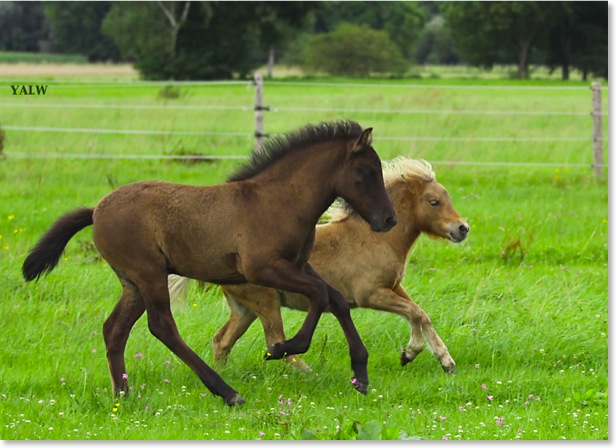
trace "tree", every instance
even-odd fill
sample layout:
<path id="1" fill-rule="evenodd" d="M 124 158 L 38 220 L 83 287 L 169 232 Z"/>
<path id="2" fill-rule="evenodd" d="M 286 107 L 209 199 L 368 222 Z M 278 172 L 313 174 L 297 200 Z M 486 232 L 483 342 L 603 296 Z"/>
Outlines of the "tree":
<path id="1" fill-rule="evenodd" d="M 112 37 L 120 49 L 124 58 L 133 61 L 136 67 L 146 79 L 200 79 L 231 78 L 234 71 L 245 73 L 253 65 L 249 62 L 251 53 L 254 47 L 251 43 L 256 37 L 255 30 L 249 27 L 243 28 L 242 34 L 237 32 L 245 18 L 241 8 L 237 8 L 232 2 L 222 2 L 214 4 L 206 2 L 196 2 L 187 9 L 186 16 L 182 19 L 185 6 L 181 3 L 182 11 L 173 11 L 175 26 L 158 2 L 116 2 L 103 22 L 103 30 L 107 35 Z"/>
<path id="2" fill-rule="evenodd" d="M 186 21 L 191 3 L 190 1 L 185 1 L 183 5 L 179 2 L 168 2 L 169 4 L 165 6 L 165 2 L 159 0 L 157 3 L 167 18 L 171 29 L 170 34 L 169 47 L 169 51 L 172 61 L 175 59 L 177 43 L 177 37 L 180 29 Z M 182 12 L 175 12 L 180 11 Z"/>
<path id="3" fill-rule="evenodd" d="M 303 27 L 309 13 L 323 7 L 323 2 L 309 2 L 295 1 L 293 2 L 255 2 L 255 16 L 259 18 L 259 40 L 267 53 L 268 71 L 268 76 L 271 77 L 273 73 L 273 67 L 275 60 L 276 49 L 288 44 L 296 35 L 298 30 Z"/>
<path id="4" fill-rule="evenodd" d="M 49 37 L 49 30 L 46 23 L 41 2 L 37 1 L 26 2 L 18 1 L 9 1 L 5 2 L 0 2 L 0 50 L 4 51 L 23 52 L 37 52 L 41 50 L 47 50 L 47 46 Z"/>
<path id="5" fill-rule="evenodd" d="M 300 21 L 304 10 L 310 7 L 282 2 L 194 2 L 188 6 L 184 3 L 116 2 L 106 17 L 103 26 L 104 33 L 114 39 L 124 57 L 132 60 L 146 79 L 219 79 L 237 76 L 244 77 L 264 60 L 260 58 L 262 47 L 279 43 L 283 37 L 278 25 L 283 22 L 289 26 Z"/>
<path id="6" fill-rule="evenodd" d="M 399 49 L 390 39 L 386 32 L 374 30 L 365 25 L 355 25 L 343 23 L 333 32 L 316 35 L 309 43 L 305 51 L 305 67 L 314 70 L 322 70 L 334 75 L 343 75 L 363 77 L 367 76 L 372 72 L 384 73 L 403 74 L 406 68 L 406 63 Z"/>
<path id="7" fill-rule="evenodd" d="M 329 1 L 323 7 L 315 12 L 314 32 L 319 33 L 332 32 L 342 23 L 349 23 L 357 25 L 365 25 L 373 29 L 387 32 L 390 38 L 397 46 L 402 55 L 409 60 L 413 58 L 419 33 L 424 23 L 424 15 L 419 2 L 413 2 L 403 1 L 399 2 L 383 1 Z"/>
<path id="8" fill-rule="evenodd" d="M 582 70 L 584 80 L 589 72 L 594 73 L 607 79 L 608 65 L 607 51 L 608 47 L 608 31 L 607 6 L 606 2 L 566 1 L 564 2 L 553 2 L 553 24 L 548 33 L 546 47 L 547 54 L 545 62 L 552 70 L 560 66 L 563 80 L 569 79 L 571 66 Z"/>
<path id="9" fill-rule="evenodd" d="M 528 69 L 532 46 L 535 40 L 549 25 L 551 11 L 550 2 L 522 1 L 470 1 L 466 2 L 448 2 L 442 6 L 446 20 L 451 30 L 454 47 L 468 64 L 490 67 L 496 63 L 506 63 L 515 60 L 518 65 L 518 78 L 528 78 Z"/>
<path id="10" fill-rule="evenodd" d="M 420 34 L 416 50 L 416 61 L 421 64 L 453 64 L 457 63 L 459 59 L 457 54 L 453 51 L 453 43 L 450 31 L 446 24 L 445 19 L 440 15 L 435 15 L 429 21 L 422 30 Z"/>
<path id="11" fill-rule="evenodd" d="M 71 2 L 45 2 L 44 7 L 45 16 L 51 31 L 51 37 L 50 48 L 52 52 L 71 54 L 81 54 L 87 56 L 89 61 L 118 60 L 120 56 L 120 52 L 112 40 L 103 34 L 101 29 L 103 21 L 112 6 L 112 1 L 73 1 Z"/>

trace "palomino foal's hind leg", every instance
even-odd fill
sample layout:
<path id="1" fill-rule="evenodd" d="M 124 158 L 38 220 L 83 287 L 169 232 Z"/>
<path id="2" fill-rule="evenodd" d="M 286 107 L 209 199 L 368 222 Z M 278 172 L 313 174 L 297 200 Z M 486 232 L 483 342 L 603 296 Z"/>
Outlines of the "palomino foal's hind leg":
<path id="1" fill-rule="evenodd" d="M 138 282 L 137 284 L 144 299 L 148 317 L 148 325 L 152 334 L 157 338 L 193 370 L 212 394 L 221 396 L 227 405 L 244 404 L 245 400 L 232 388 L 212 369 L 184 342 L 179 333 L 171 312 L 169 294 L 166 275 L 160 275 L 155 279 L 149 278 Z"/>
<path id="2" fill-rule="evenodd" d="M 280 259 L 262 268 L 253 279 L 246 275 L 249 282 L 254 283 L 304 295 L 310 302 L 306 318 L 301 328 L 293 338 L 272 345 L 266 355 L 266 359 L 280 359 L 289 355 L 304 353 L 308 350 L 315 330 L 321 315 L 327 306 L 331 307 L 332 311 L 339 320 L 348 340 L 355 377 L 352 381 L 354 386 L 359 392 L 366 393 L 368 383 L 367 368 L 367 352 L 358 334 L 350 317 L 350 309 L 340 294 L 336 295 L 334 290 L 322 280 L 310 265 L 306 264 L 304 270 L 299 269 L 287 261 Z M 328 290 L 334 291 L 334 300 L 330 301 Z"/>
<path id="3" fill-rule="evenodd" d="M 281 359 L 289 355 L 305 353 L 310 346 L 313 335 L 319 320 L 328 303 L 327 287 L 323 281 L 309 274 L 309 270 L 304 271 L 284 259 L 279 259 L 264 266 L 249 275 L 247 271 L 246 276 L 250 283 L 302 294 L 309 299 L 309 306 L 307 315 L 301 328 L 293 338 L 273 345 L 266 354 L 265 359 Z"/>
<path id="4" fill-rule="evenodd" d="M 216 364 L 221 365 L 225 365 L 231 350 L 237 341 L 247 330 L 258 316 L 235 300 L 230 294 L 223 290 L 223 292 L 227 300 L 231 314 L 226 322 L 215 335 L 213 339 L 213 357 Z"/>
<path id="5" fill-rule="evenodd" d="M 134 286 L 122 281 L 123 285 L 122 296 L 111 314 L 103 325 L 103 334 L 105 342 L 108 361 L 112 382 L 113 391 L 116 395 L 121 391 L 128 393 L 126 369 L 124 356 L 126 343 L 131 330 L 135 323 L 145 311 L 145 306 L 142 298 Z"/>
<path id="6" fill-rule="evenodd" d="M 244 325 L 250 325 L 257 316 L 260 320 L 265 334 L 267 347 L 271 347 L 277 343 L 282 342 L 286 339 L 280 311 L 280 302 L 277 290 L 249 284 L 234 288 L 233 295 L 223 288 L 224 293 L 231 309 L 231 316 L 225 326 L 229 325 L 224 336 L 232 346 L 241 335 L 235 328 Z M 284 359 L 293 369 L 306 374 L 312 370 L 298 355 L 287 355 Z M 229 334 L 237 336 L 231 343 Z"/>

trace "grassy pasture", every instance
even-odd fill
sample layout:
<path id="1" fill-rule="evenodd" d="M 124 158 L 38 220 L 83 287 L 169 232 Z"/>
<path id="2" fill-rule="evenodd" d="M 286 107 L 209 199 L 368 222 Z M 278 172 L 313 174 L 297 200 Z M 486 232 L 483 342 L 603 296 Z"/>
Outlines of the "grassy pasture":
<path id="1" fill-rule="evenodd" d="M 25 285 L 19 271 L 28 249 L 59 215 L 80 205 L 93 205 L 114 187 L 145 178 L 197 184 L 220 184 L 242 161 L 230 160 L 191 164 L 162 160 L 39 159 L 23 157 L 46 154 L 170 154 L 247 155 L 253 146 L 253 88 L 247 85 L 182 86 L 178 100 L 158 97 L 162 85 L 81 85 L 51 82 L 46 97 L 13 97 L 7 81 L 0 81 L 0 125 L 15 126 L 217 132 L 242 132 L 247 136 L 113 134 L 18 131 L 7 130 L 4 151 L 8 157 L 0 162 L 0 251 L 3 330 L 0 334 L 1 439 L 263 439 L 336 438 L 509 439 L 606 439 L 608 435 L 608 240 L 607 177 L 597 180 L 592 172 L 591 123 L 588 115 L 547 115 L 426 113 L 433 110 L 589 112 L 590 93 L 585 84 L 491 80 L 366 80 L 367 87 L 344 86 L 351 80 L 331 79 L 339 87 L 308 85 L 265 84 L 265 104 L 280 110 L 265 113 L 266 132 L 283 132 L 310 122 L 349 117 L 375 129 L 374 146 L 384 160 L 402 155 L 433 161 L 438 180 L 448 188 L 457 209 L 472 225 L 468 240 L 460 245 L 421 238 L 412 252 L 404 285 L 416 302 L 426 310 L 457 364 L 457 376 L 446 376 L 427 350 L 403 369 L 399 364 L 399 348 L 408 342 L 409 327 L 400 317 L 368 310 L 353 310 L 354 320 L 370 353 L 371 392 L 364 397 L 351 388 L 348 350 L 335 318 L 326 314 L 319 324 L 310 350 L 302 357 L 315 371 L 310 375 L 298 375 L 281 362 L 263 362 L 265 342 L 257 322 L 238 343 L 220 374 L 248 400 L 246 405 L 231 409 L 209 394 L 194 374 L 149 334 L 144 318 L 137 323 L 127 345 L 127 367 L 133 394 L 116 401 L 111 395 L 101 328 L 119 296 L 119 282 L 91 246 L 91 231 L 85 230 L 72 240 L 57 270 L 37 283 Z M 192 285 L 189 298 L 173 306 L 182 337 L 211 364 L 211 337 L 229 315 L 220 290 Z M 57 106 L 60 105 L 248 106 L 246 110 L 75 108 Z M 505 138 L 584 138 L 588 141 L 474 141 L 392 140 L 388 137 Z M 303 322 L 304 314 L 283 309 L 287 334 L 293 334 Z M 358 113 L 291 109 L 362 109 Z M 496 163 L 485 165 L 447 165 L 447 161 Z M 422 110 L 416 113 L 379 113 L 375 110 Z M 385 87 L 405 83 L 424 87 Z M 505 163 L 536 163 L 521 167 Z"/>

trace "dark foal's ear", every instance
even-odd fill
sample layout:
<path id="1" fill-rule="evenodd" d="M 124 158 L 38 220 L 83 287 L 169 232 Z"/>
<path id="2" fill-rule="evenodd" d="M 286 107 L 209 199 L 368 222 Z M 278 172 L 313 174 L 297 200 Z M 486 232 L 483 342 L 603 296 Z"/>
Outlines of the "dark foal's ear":
<path id="1" fill-rule="evenodd" d="M 363 131 L 361 135 L 357 140 L 354 145 L 352 152 L 358 152 L 366 147 L 370 147 L 372 143 L 372 132 L 373 128 L 368 128 Z"/>

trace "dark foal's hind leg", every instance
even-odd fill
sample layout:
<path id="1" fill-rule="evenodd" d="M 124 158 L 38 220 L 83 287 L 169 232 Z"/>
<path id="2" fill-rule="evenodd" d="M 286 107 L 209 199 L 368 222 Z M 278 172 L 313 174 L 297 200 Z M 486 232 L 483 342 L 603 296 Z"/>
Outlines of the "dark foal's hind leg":
<path id="1" fill-rule="evenodd" d="M 152 334 L 157 338 L 193 370 L 213 395 L 221 396 L 227 405 L 231 406 L 245 403 L 244 399 L 232 388 L 212 369 L 184 342 L 179 333 L 171 312 L 169 294 L 166 273 L 162 273 L 154 278 L 150 277 L 137 282 L 140 291 L 144 299 L 148 317 L 148 325 Z"/>
<path id="2" fill-rule="evenodd" d="M 123 284 L 123 291 L 120 299 L 113 311 L 106 321 L 103 326 L 103 333 L 114 394 L 118 395 L 121 391 L 128 393 L 127 376 L 126 371 L 124 354 L 127 340 L 131 330 L 137 320 L 141 317 L 145 310 L 144 302 L 135 286 L 121 280 Z"/>

